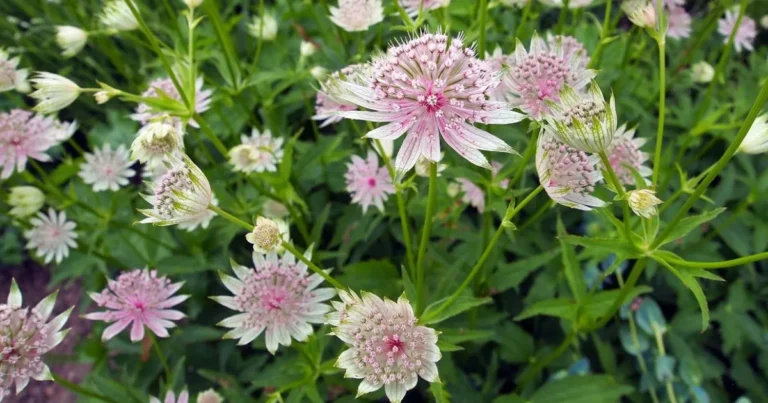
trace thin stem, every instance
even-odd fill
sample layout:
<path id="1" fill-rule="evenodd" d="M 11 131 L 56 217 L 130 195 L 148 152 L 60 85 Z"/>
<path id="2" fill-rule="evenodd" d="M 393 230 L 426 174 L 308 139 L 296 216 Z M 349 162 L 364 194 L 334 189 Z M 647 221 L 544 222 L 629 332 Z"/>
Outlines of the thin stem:
<path id="1" fill-rule="evenodd" d="M 254 226 L 242 220 L 214 205 L 208 205 L 208 209 L 215 212 L 219 215 L 233 223 L 249 231 L 253 231 Z"/>
<path id="2" fill-rule="evenodd" d="M 314 272 L 322 277 L 329 283 L 338 289 L 342 289 L 346 287 L 337 280 L 328 275 L 325 271 L 313 263 L 300 252 L 291 244 L 283 240 L 282 246 L 289 252 L 305 264 Z"/>
<path id="3" fill-rule="evenodd" d="M 171 376 L 171 372 L 166 358 L 162 351 L 162 350 L 156 338 L 152 332 L 147 333 L 151 340 L 155 351 L 164 369 L 166 378 L 166 382 L 170 382 Z"/>
<path id="4" fill-rule="evenodd" d="M 517 384 L 515 391 L 516 393 L 522 390 L 522 388 L 532 381 L 539 372 L 550 363 L 563 354 L 576 338 L 578 334 L 578 330 L 575 329 L 570 332 L 559 346 L 551 353 L 542 359 L 535 362 L 532 367 L 526 370 Z"/>
<path id="5" fill-rule="evenodd" d="M 594 51 L 592 59 L 590 60 L 589 67 L 592 68 L 599 66 L 602 54 L 602 50 L 605 45 L 605 39 L 610 35 L 611 27 L 611 14 L 612 0 L 606 0 L 606 4 L 604 14 L 604 18 L 603 25 L 601 30 L 600 37 L 596 50 Z"/>
<path id="6" fill-rule="evenodd" d="M 480 0 L 479 5 L 479 24 L 480 28 L 479 37 L 479 42 L 478 46 L 479 56 L 484 58 L 486 53 L 486 34 L 487 12 L 487 0 Z"/>
<path id="7" fill-rule="evenodd" d="M 206 136 L 223 157 L 227 157 L 228 151 L 225 145 L 221 141 L 207 122 L 198 112 L 194 112 L 192 117 Z"/>
<path id="8" fill-rule="evenodd" d="M 265 15 L 264 0 L 260 0 L 259 3 L 258 9 L 260 21 L 259 28 L 259 35 L 257 39 L 257 47 L 256 52 L 253 63 L 254 69 L 257 65 L 259 61 L 263 45 L 263 34 Z"/>
<path id="9" fill-rule="evenodd" d="M 622 287 L 619 295 L 615 300 L 605 316 L 598 321 L 595 325 L 588 327 L 590 331 L 602 328 L 615 314 L 621 307 L 630 291 L 633 289 L 644 269 L 647 259 L 641 258 L 636 260 L 628 279 L 624 286 Z"/>
<path id="10" fill-rule="evenodd" d="M 70 391 L 79 395 L 96 399 L 104 402 L 111 403 L 117 403 L 117 401 L 109 397 L 102 395 L 87 388 L 69 381 L 61 377 L 54 373 L 51 373 L 52 377 L 55 383 L 61 386 Z"/>
<path id="11" fill-rule="evenodd" d="M 552 208 L 554 202 L 550 200 L 542 205 L 534 214 L 523 223 L 517 227 L 517 231 L 521 232 L 528 227 L 536 222 L 548 211 Z"/>
<path id="12" fill-rule="evenodd" d="M 231 84 L 235 92 L 239 92 L 239 69 L 230 38 L 225 30 L 219 10 L 216 1 L 209 0 L 202 3 L 201 7 L 205 9 L 213 26 L 216 37 L 223 51 L 225 63 L 230 76 Z"/>
<path id="13" fill-rule="evenodd" d="M 436 191 L 437 163 L 431 162 L 429 168 L 429 186 L 427 202 L 427 206 L 421 238 L 420 244 L 417 256 L 416 273 L 416 287 L 418 295 L 417 308 L 417 312 L 421 313 L 425 301 L 424 278 L 425 276 L 424 259 L 431 234 L 433 217 L 436 203 Z"/>
<path id="14" fill-rule="evenodd" d="M 524 9 L 522 19 L 516 30 L 516 37 L 520 38 L 524 32 L 525 26 L 529 18 L 530 14 L 534 2 L 535 1 L 531 0 L 527 2 L 527 3 Z"/>
<path id="15" fill-rule="evenodd" d="M 666 351 L 665 346 L 663 340 L 663 333 L 654 324 L 653 329 L 657 345 L 658 353 L 659 357 L 663 357 L 666 356 Z M 676 395 L 672 383 L 672 379 L 669 379 L 665 382 L 666 386 L 667 395 L 670 403 L 677 403 Z"/>
<path id="16" fill-rule="evenodd" d="M 658 178 L 661 164 L 662 144 L 664 129 L 665 109 L 666 79 L 666 66 L 665 43 L 665 37 L 660 35 L 657 40 L 659 56 L 659 78 L 660 82 L 659 87 L 659 106 L 658 123 L 655 150 L 654 162 L 653 167 L 652 182 L 654 186 L 658 183 Z M 660 0 L 658 4 L 662 4 Z"/>
<path id="17" fill-rule="evenodd" d="M 196 81 L 195 56 L 194 33 L 194 8 L 189 8 L 188 21 L 188 41 L 189 73 L 189 80 L 188 84 L 189 88 L 189 103 L 191 110 L 196 104 Z"/>
<path id="18" fill-rule="evenodd" d="M 537 144 L 537 140 L 541 130 L 540 126 L 535 130 L 534 130 L 527 147 L 523 155 L 519 166 L 516 171 L 514 175 L 510 180 L 507 188 L 513 188 L 520 179 L 521 179 L 525 172 L 528 163 L 536 152 Z"/>
<path id="19" fill-rule="evenodd" d="M 559 16 L 557 24 L 556 32 L 562 35 L 563 33 L 564 25 L 567 13 L 569 9 L 569 0 L 564 0 L 564 3 L 560 9 Z"/>
<path id="20" fill-rule="evenodd" d="M 678 266 L 699 268 L 704 269 L 718 269 L 735 267 L 744 265 L 759 261 L 768 259 L 768 251 L 735 259 L 716 262 L 698 262 L 681 260 L 673 258 L 664 258 L 664 260 L 671 264 Z"/>
<path id="21" fill-rule="evenodd" d="M 604 151 L 599 153 L 601 161 L 608 175 L 609 180 L 618 193 L 622 201 L 624 229 L 626 239 L 634 246 L 634 239 L 632 235 L 631 227 L 629 222 L 630 216 L 627 195 L 613 168 L 607 155 Z"/>

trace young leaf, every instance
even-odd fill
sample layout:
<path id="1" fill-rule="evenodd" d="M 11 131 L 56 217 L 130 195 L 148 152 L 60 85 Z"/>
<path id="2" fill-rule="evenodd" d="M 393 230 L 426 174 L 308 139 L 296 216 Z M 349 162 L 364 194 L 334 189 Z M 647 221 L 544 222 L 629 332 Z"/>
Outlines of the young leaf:
<path id="1" fill-rule="evenodd" d="M 423 314 L 421 322 L 426 325 L 438 323 L 457 315 L 470 309 L 493 301 L 490 297 L 480 298 L 465 296 L 459 296 L 446 308 L 442 312 L 436 313 L 438 308 L 450 297 L 447 297 L 437 301 L 428 306 Z"/>
<path id="2" fill-rule="evenodd" d="M 663 245 L 685 236 L 693 230 L 703 224 L 712 220 L 725 210 L 725 208 L 716 208 L 716 209 L 697 215 L 687 217 L 681 220 L 662 242 L 661 245 Z"/>

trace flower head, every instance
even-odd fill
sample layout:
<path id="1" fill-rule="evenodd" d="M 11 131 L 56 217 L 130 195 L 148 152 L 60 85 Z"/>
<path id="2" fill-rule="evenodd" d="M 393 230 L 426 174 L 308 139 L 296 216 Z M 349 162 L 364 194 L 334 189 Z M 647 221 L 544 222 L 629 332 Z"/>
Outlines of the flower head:
<path id="1" fill-rule="evenodd" d="M 407 391 L 415 387 L 419 376 L 429 382 L 438 381 L 438 372 L 436 364 L 441 358 L 441 353 L 437 346 L 438 333 L 429 327 L 417 325 L 418 321 L 408 300 L 402 295 L 396 302 L 364 292 L 361 298 L 351 291 L 339 291 L 342 302 L 333 302 L 335 311 L 327 316 L 327 322 L 333 326 L 332 333 L 349 346 L 339 357 L 335 366 L 346 370 L 345 377 L 362 379 L 358 392 L 358 396 L 375 391 L 384 386 L 387 397 L 394 403 L 401 402 Z"/>
<path id="2" fill-rule="evenodd" d="M 192 232 L 199 227 L 206 230 L 209 226 L 211 221 L 217 214 L 213 211 L 209 209 L 204 213 L 191 217 L 187 220 L 178 224 L 178 228 L 184 230 L 188 232 Z M 211 205 L 218 206 L 219 202 L 215 195 L 212 194 Z"/>
<path id="3" fill-rule="evenodd" d="M 155 225 L 164 226 L 186 223 L 196 223 L 204 221 L 209 215 L 209 207 L 212 203 L 213 195 L 210 185 L 204 174 L 185 154 L 181 159 L 169 156 L 166 164 L 168 171 L 152 184 L 154 191 L 154 195 L 142 195 L 152 205 L 152 209 L 141 209 L 140 212 L 147 216 L 141 223 L 150 223 Z"/>
<path id="4" fill-rule="evenodd" d="M 366 31 L 369 27 L 382 21 L 384 17 L 382 4 L 381 0 L 338 0 L 338 7 L 330 7 L 330 18 L 333 23 L 349 32 L 362 31 Z"/>
<path id="5" fill-rule="evenodd" d="M 139 131 L 131 146 L 131 159 L 138 160 L 143 163 L 162 161 L 166 155 L 170 155 L 183 148 L 182 132 L 179 124 L 174 124 L 172 119 L 168 118 L 159 118 L 143 126 Z"/>
<path id="6" fill-rule="evenodd" d="M 663 202 L 655 194 L 654 190 L 646 189 L 636 189 L 628 192 L 628 203 L 630 207 L 635 214 L 644 218 L 650 218 L 659 214 L 657 206 Z"/>
<path id="7" fill-rule="evenodd" d="M 107 28 L 119 31 L 129 31 L 137 29 L 139 24 L 136 18 L 125 0 L 109 0 L 105 5 L 99 18 L 102 24 L 106 26 Z M 132 2 L 134 7 L 138 8 L 133 0 Z"/>
<path id="8" fill-rule="evenodd" d="M 109 279 L 107 287 L 99 293 L 93 292 L 89 294 L 91 299 L 100 307 L 105 307 L 106 311 L 89 313 L 83 317 L 87 319 L 104 321 L 112 324 L 103 331 L 102 340 L 109 340 L 131 325 L 130 338 L 133 342 L 141 341 L 144 337 L 146 327 L 158 337 L 168 337 L 168 329 L 175 327 L 174 321 L 182 319 L 186 316 L 180 311 L 169 309 L 185 301 L 190 296 L 186 295 L 173 296 L 182 287 L 183 282 L 173 283 L 165 276 L 158 277 L 156 270 L 137 269 L 132 271 L 121 273 L 116 280 Z"/>
<path id="9" fill-rule="evenodd" d="M 329 78 L 322 85 L 322 90 L 317 92 L 315 110 L 317 114 L 311 118 L 314 120 L 321 120 L 320 128 L 336 123 L 344 119 L 339 112 L 356 110 L 357 106 L 354 104 L 329 94 L 333 80 L 343 79 L 352 81 L 357 84 L 365 86 L 370 79 L 369 77 L 372 73 L 369 65 L 355 64 L 344 68 L 331 74 Z"/>
<path id="10" fill-rule="evenodd" d="M 568 3 L 568 8 L 570 9 L 583 8 L 589 6 L 594 0 L 570 0 Z M 561 8 L 565 6 L 565 0 L 538 0 L 543 4 L 554 7 L 557 7 Z"/>
<path id="11" fill-rule="evenodd" d="M 606 152 L 610 163 L 613 170 L 622 184 L 627 185 L 637 185 L 633 175 L 633 170 L 644 178 L 652 175 L 652 169 L 642 164 L 649 160 L 649 155 L 639 149 L 646 143 L 646 138 L 634 138 L 635 134 L 635 128 L 626 130 L 626 123 L 617 129 L 615 138 Z"/>
<path id="12" fill-rule="evenodd" d="M 29 220 L 32 228 L 24 232 L 24 235 L 27 240 L 26 249 L 36 249 L 36 255 L 43 258 L 46 264 L 54 260 L 59 264 L 69 253 L 69 249 L 78 247 L 76 241 L 78 235 L 74 230 L 77 224 L 66 220 L 66 215 L 64 210 L 57 214 L 51 207 L 48 212 L 47 216 L 42 213 L 38 213 L 36 217 Z"/>
<path id="13" fill-rule="evenodd" d="M 714 68 L 710 64 L 705 61 L 701 61 L 694 64 L 691 68 L 691 76 L 693 81 L 697 83 L 709 83 L 714 77 Z"/>
<path id="14" fill-rule="evenodd" d="M 352 156 L 351 162 L 347 164 L 346 183 L 346 189 L 350 192 L 352 199 L 352 203 L 360 204 L 365 214 L 369 206 L 374 205 L 383 212 L 384 206 L 383 204 L 394 191 L 390 175 L 385 167 L 380 167 L 377 155 L 375 152 L 369 150 L 366 161 L 357 156 Z"/>
<path id="15" fill-rule="evenodd" d="M 602 173 L 595 167 L 600 158 L 594 155 L 589 157 L 585 152 L 573 148 L 559 141 L 548 129 L 544 129 L 539 138 L 536 153 L 536 165 L 540 182 L 549 196 L 556 202 L 567 207 L 583 210 L 588 210 L 605 206 L 605 202 L 591 195 L 598 181 L 602 179 Z"/>
<path id="16" fill-rule="evenodd" d="M 606 150 L 610 145 L 615 135 L 617 129 L 615 101 L 612 93 L 609 103 L 604 100 L 602 92 L 597 84 L 593 79 L 586 93 L 579 93 L 573 88 L 567 85 L 560 95 L 560 103 L 550 103 L 551 115 L 546 116 L 546 127 L 562 142 L 578 150 L 593 153 L 598 153 Z"/>
<path id="17" fill-rule="evenodd" d="M 196 402 L 199 403 L 222 403 L 224 398 L 212 389 L 207 390 L 202 392 L 198 396 Z"/>
<path id="18" fill-rule="evenodd" d="M 73 308 L 69 309 L 48 321 L 53 310 L 57 295 L 57 291 L 42 300 L 33 308 L 22 307 L 22 295 L 17 283 L 13 278 L 6 304 L 0 304 L 0 355 L 0 401 L 11 394 L 11 390 L 15 386 L 16 394 L 20 394 L 29 382 L 30 378 L 39 381 L 53 380 L 50 370 L 43 360 L 45 354 L 51 351 L 55 347 L 66 337 L 68 330 L 61 330 L 68 318 Z"/>
<path id="19" fill-rule="evenodd" d="M 49 161 L 50 157 L 45 152 L 57 142 L 54 137 L 55 119 L 19 109 L 15 109 L 7 113 L 0 114 L 0 166 L 4 168 L 0 174 L 0 179 L 7 179 L 14 171 L 23 172 L 26 167 L 27 160 L 31 158 L 40 161 Z"/>
<path id="20" fill-rule="evenodd" d="M 266 41 L 270 41 L 276 38 L 278 31 L 278 25 L 277 21 L 273 15 L 267 12 L 263 17 L 259 16 L 255 16 L 252 21 L 248 26 L 248 30 L 251 35 L 256 38 L 261 38 Z"/>
<path id="21" fill-rule="evenodd" d="M 26 92 L 25 89 L 28 90 L 28 84 L 26 80 L 29 72 L 25 69 L 18 69 L 19 57 L 11 58 L 7 51 L 1 48 L 0 49 L 0 93 L 15 89 L 21 92 Z"/>
<path id="22" fill-rule="evenodd" d="M 88 33 L 80 28 L 73 26 L 56 26 L 56 41 L 58 45 L 62 50 L 62 55 L 66 57 L 72 57 L 81 51 L 87 43 Z"/>
<path id="23" fill-rule="evenodd" d="M 254 270 L 231 262 L 236 278 L 220 272 L 221 281 L 235 296 L 217 296 L 211 298 L 227 307 L 240 313 L 222 321 L 217 325 L 233 329 L 224 335 L 224 339 L 239 339 L 238 345 L 247 345 L 265 332 L 266 347 L 273 355 L 277 350 L 279 345 L 290 346 L 291 340 L 304 341 L 313 333 L 311 323 L 323 323 L 323 315 L 329 311 L 330 307 L 323 303 L 335 295 L 334 288 L 316 288 L 324 281 L 320 275 L 308 273 L 306 266 L 287 251 L 281 258 L 273 250 L 265 256 L 257 252 L 253 254 Z M 311 252 L 307 250 L 306 257 L 311 260 Z"/>
<path id="24" fill-rule="evenodd" d="M 558 102 L 562 90 L 567 84 L 577 91 L 585 87 L 596 74 L 594 70 L 585 69 L 584 56 L 587 52 L 581 53 L 573 49 L 573 45 L 565 41 L 562 37 L 553 39 L 551 47 L 542 39 L 535 34 L 531 41 L 530 52 L 526 51 L 522 43 L 518 40 L 514 53 L 508 57 L 507 62 L 510 67 L 504 77 L 505 84 L 509 91 L 507 96 L 512 104 L 520 108 L 533 119 L 541 119 L 543 115 L 549 113 L 550 108 L 548 104 Z M 564 44 L 571 45 L 568 49 L 571 53 L 566 55 Z"/>
<path id="25" fill-rule="evenodd" d="M 168 390 L 163 401 L 161 402 L 157 397 L 151 396 L 149 402 L 150 403 L 188 403 L 189 401 L 189 393 L 185 388 L 178 396 L 178 400 L 175 394 L 172 390 Z"/>
<path id="26" fill-rule="evenodd" d="M 577 69 L 586 69 L 590 62 L 590 57 L 584 45 L 574 37 L 565 35 L 554 35 L 548 32 L 547 35 L 547 44 L 551 50 L 562 49 L 562 57 L 570 63 L 576 66 Z"/>
<path id="27" fill-rule="evenodd" d="M 312 77 L 320 81 L 324 80 L 328 74 L 328 70 L 321 66 L 315 66 L 310 69 L 310 73 Z"/>
<path id="28" fill-rule="evenodd" d="M 76 84 L 70 80 L 62 76 L 46 72 L 39 72 L 31 80 L 36 90 L 29 95 L 39 101 L 34 110 L 43 113 L 52 113 L 60 110 L 68 106 L 74 102 L 81 93 L 81 88 Z"/>
<path id="29" fill-rule="evenodd" d="M 332 80 L 333 95 L 351 103 L 372 111 L 338 111 L 342 117 L 388 123 L 367 133 L 368 138 L 394 140 L 408 132 L 396 158 L 395 165 L 399 178 L 411 169 L 422 155 L 430 161 L 438 162 L 440 154 L 440 136 L 457 152 L 473 164 L 489 168 L 489 163 L 480 151 L 515 152 L 504 141 L 474 126 L 475 123 L 492 124 L 514 123 L 524 119 L 523 115 L 510 110 L 506 103 L 489 100 L 489 96 L 499 81 L 500 72 L 490 69 L 488 63 L 477 58 L 472 48 L 465 48 L 461 36 L 454 38 L 449 45 L 447 35 L 424 33 L 404 43 L 390 47 L 386 55 L 376 58 L 372 63 L 373 73 L 365 86 L 346 80 Z"/>
<path id="30" fill-rule="evenodd" d="M 411 17 L 418 16 L 420 8 L 425 11 L 449 6 L 450 0 L 400 0 L 400 4 Z"/>
<path id="31" fill-rule="evenodd" d="M 626 0 L 622 3 L 621 8 L 633 24 L 642 28 L 646 28 L 655 29 L 657 21 L 656 8 L 654 4 L 647 0 Z"/>
<path id="32" fill-rule="evenodd" d="M 204 0 L 183 0 L 184 4 L 191 9 L 197 8 L 198 7 L 202 4 Z"/>
<path id="33" fill-rule="evenodd" d="M 312 56 L 315 52 L 316 54 L 317 47 L 315 44 L 309 41 L 301 41 L 300 46 L 300 54 L 302 58 L 306 58 Z"/>
<path id="34" fill-rule="evenodd" d="M 231 149 L 229 153 L 230 163 L 234 166 L 234 170 L 238 172 L 275 172 L 283 157 L 283 138 L 279 137 L 273 138 L 270 130 L 266 128 L 262 134 L 258 129 L 253 128 L 250 137 L 243 135 L 241 138 L 241 144 Z"/>
<path id="35" fill-rule="evenodd" d="M 754 51 L 753 43 L 757 35 L 757 30 L 755 21 L 747 15 L 743 15 L 740 26 L 736 27 L 736 23 L 738 19 L 739 11 L 738 6 L 736 9 L 726 10 L 725 15 L 718 23 L 718 32 L 724 36 L 724 43 L 727 44 L 732 33 L 734 33 L 733 45 L 738 53 L 745 49 L 749 51 Z"/>
<path id="36" fill-rule="evenodd" d="M 667 36 L 674 39 L 688 38 L 691 33 L 691 29 L 692 20 L 691 16 L 687 13 L 683 7 L 674 6 L 669 8 L 668 21 Z"/>
<path id="37" fill-rule="evenodd" d="M 738 151 L 741 152 L 751 154 L 759 154 L 768 151 L 768 114 L 762 114 L 755 119 L 746 136 L 739 146 Z"/>
<path id="38" fill-rule="evenodd" d="M 42 208 L 45 198 L 44 194 L 38 189 L 32 186 L 16 186 L 10 188 L 9 197 L 8 195 L 7 203 L 11 206 L 10 215 L 17 218 L 23 218 L 36 213 Z"/>
<path id="39" fill-rule="evenodd" d="M 459 185 L 459 192 L 463 194 L 462 201 L 476 208 L 480 213 L 484 212 L 485 204 L 485 194 L 481 188 L 466 178 L 456 178 L 457 182 Z"/>
<path id="40" fill-rule="evenodd" d="M 174 100 L 183 102 L 180 95 L 173 82 L 169 77 L 152 81 L 149 85 L 149 88 L 142 93 L 142 97 L 150 98 L 169 97 Z M 210 106 L 212 90 L 202 90 L 203 82 L 202 77 L 198 77 L 195 83 L 195 113 L 202 113 L 208 110 Z M 134 114 L 130 115 L 132 119 L 146 125 L 148 122 L 165 114 L 165 112 L 155 110 L 151 106 L 141 102 L 137 107 Z M 193 127 L 199 127 L 193 119 L 188 122 Z M 180 123 L 180 118 L 174 118 L 174 123 Z"/>
<path id="41" fill-rule="evenodd" d="M 258 217 L 256 223 L 252 232 L 246 235 L 247 241 L 253 244 L 254 251 L 258 253 L 265 254 L 273 250 L 281 243 L 282 239 L 281 233 L 277 223 L 270 219 L 262 217 Z"/>
<path id="42" fill-rule="evenodd" d="M 135 173 L 134 169 L 130 169 L 134 162 L 129 157 L 129 153 L 125 146 L 121 144 L 113 151 L 111 145 L 105 144 L 101 149 L 97 148 L 91 153 L 84 154 L 85 161 L 80 167 L 79 175 L 86 184 L 92 184 L 93 191 L 97 192 L 105 190 L 117 191 L 120 187 L 128 184 L 130 179 Z"/>

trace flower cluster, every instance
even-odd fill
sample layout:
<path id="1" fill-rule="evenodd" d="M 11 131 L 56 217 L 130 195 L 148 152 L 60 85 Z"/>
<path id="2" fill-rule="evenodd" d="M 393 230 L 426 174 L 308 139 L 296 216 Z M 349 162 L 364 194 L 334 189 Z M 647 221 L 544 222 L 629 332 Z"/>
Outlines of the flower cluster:
<path id="1" fill-rule="evenodd" d="M 29 88 L 27 81 L 28 71 L 27 69 L 19 69 L 18 66 L 20 61 L 18 57 L 11 58 L 7 51 L 1 48 L 0 49 L 0 93 L 12 90 L 16 90 L 20 92 L 27 92 Z"/>
<path id="2" fill-rule="evenodd" d="M 390 195 L 394 193 L 394 188 L 389 174 L 386 167 L 380 167 L 377 155 L 374 151 L 369 151 L 365 160 L 357 156 L 352 156 L 351 162 L 347 164 L 346 183 L 346 188 L 350 193 L 352 198 L 352 202 L 361 205 L 364 213 L 366 212 L 368 207 L 372 205 L 376 206 L 380 211 L 384 211 L 384 203 Z"/>

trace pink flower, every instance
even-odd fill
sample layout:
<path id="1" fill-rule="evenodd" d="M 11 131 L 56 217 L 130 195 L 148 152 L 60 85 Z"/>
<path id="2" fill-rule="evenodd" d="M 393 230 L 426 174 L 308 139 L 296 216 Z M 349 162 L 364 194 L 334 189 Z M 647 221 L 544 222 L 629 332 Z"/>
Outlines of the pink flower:
<path id="1" fill-rule="evenodd" d="M 576 50 L 570 41 L 554 38 L 551 47 L 535 33 L 528 52 L 519 40 L 513 54 L 509 56 L 507 60 L 510 67 L 504 78 L 506 85 L 509 89 L 508 98 L 511 104 L 517 106 L 533 119 L 538 120 L 550 111 L 548 103 L 555 103 L 559 101 L 559 94 L 566 84 L 578 91 L 585 87 L 596 74 L 594 70 L 587 69 L 584 61 L 585 55 Z M 566 57 L 566 49 L 571 53 Z M 567 49 L 564 44 L 568 45 Z"/>
<path id="2" fill-rule="evenodd" d="M 51 207 L 48 212 L 47 216 L 42 213 L 38 213 L 36 217 L 30 220 L 31 228 L 23 233 L 28 241 L 26 245 L 26 249 L 35 249 L 37 256 L 44 257 L 46 264 L 54 260 L 59 263 L 68 256 L 70 248 L 76 248 L 78 235 L 74 230 L 76 226 L 75 222 L 67 221 L 65 212 L 56 213 Z"/>
<path id="3" fill-rule="evenodd" d="M 177 399 L 173 391 L 170 390 L 166 393 L 164 401 L 162 403 L 188 403 L 189 401 L 189 394 L 186 389 L 180 393 Z M 160 403 L 162 402 L 157 398 L 151 395 L 149 403 Z"/>
<path id="4" fill-rule="evenodd" d="M 173 99 L 184 103 L 175 86 L 170 78 L 158 79 L 151 82 L 148 89 L 142 93 L 142 97 L 155 98 L 167 96 Z M 196 89 L 195 100 L 195 112 L 200 113 L 204 112 L 209 109 L 211 100 L 212 90 L 202 90 L 203 79 L 199 76 L 195 84 Z M 142 103 L 137 106 L 135 113 L 131 117 L 133 120 L 138 121 L 143 125 L 147 124 L 152 119 L 161 116 L 164 112 L 155 110 L 149 105 Z M 193 127 L 199 127 L 193 119 L 188 122 Z M 174 118 L 178 121 L 180 119 Z"/>
<path id="5" fill-rule="evenodd" d="M 232 262 L 232 266 L 236 278 L 220 272 L 221 281 L 235 296 L 216 296 L 211 298 L 234 311 L 242 312 L 222 321 L 217 325 L 233 329 L 224 335 L 224 339 L 239 339 L 238 345 L 245 345 L 253 341 L 266 330 L 265 339 L 267 349 L 273 354 L 277 351 L 278 345 L 291 346 L 291 340 L 304 341 L 313 333 L 312 323 L 323 323 L 323 317 L 331 308 L 323 302 L 333 297 L 336 293 L 334 288 L 317 288 L 324 280 L 319 274 L 309 274 L 306 264 L 298 262 L 290 252 L 286 252 L 280 259 L 274 250 L 265 255 L 253 252 L 254 269 L 249 269 Z M 311 260 L 311 249 L 304 256 Z"/>
<path id="6" fill-rule="evenodd" d="M 90 297 L 96 302 L 99 307 L 106 307 L 108 311 L 86 314 L 85 318 L 91 320 L 101 320 L 112 324 L 105 329 L 102 335 L 103 340 L 109 340 L 131 325 L 130 337 L 131 341 L 136 342 L 144 338 L 145 326 L 159 337 L 168 337 L 167 329 L 175 327 L 173 321 L 182 319 L 186 316 L 180 311 L 168 309 L 185 301 L 190 296 L 186 295 L 173 296 L 182 286 L 183 282 L 173 283 L 165 277 L 158 277 L 156 270 L 139 269 L 128 272 L 122 272 L 116 280 L 108 280 L 108 286 L 100 293 L 89 293 Z"/>
<path id="7" fill-rule="evenodd" d="M 619 180 L 625 185 L 636 185 L 632 170 L 636 171 L 643 177 L 647 177 L 652 175 L 652 170 L 643 164 L 650 158 L 647 153 L 640 151 L 640 149 L 646 142 L 646 138 L 634 138 L 635 132 L 635 128 L 627 130 L 625 124 L 617 129 L 614 139 L 606 152 L 609 158 L 610 163 Z"/>
<path id="8" fill-rule="evenodd" d="M 499 72 L 491 69 L 488 63 L 477 58 L 473 49 L 464 47 L 462 36 L 454 38 L 449 45 L 447 36 L 440 33 L 425 33 L 402 44 L 390 47 L 387 54 L 372 61 L 373 74 L 366 86 L 345 80 L 331 80 L 334 96 L 372 111 L 339 111 L 340 116 L 347 118 L 389 123 L 367 133 L 366 137 L 383 140 L 394 140 L 408 132 L 396 158 L 395 167 L 399 177 L 411 169 L 422 155 L 432 162 L 440 161 L 440 134 L 448 145 L 470 162 L 483 167 L 491 168 L 481 150 L 514 153 L 513 149 L 500 139 L 474 126 L 475 123 L 492 124 L 505 124 L 519 122 L 525 116 L 510 110 L 505 103 L 489 100 L 489 96 L 499 81 Z"/>
<path id="9" fill-rule="evenodd" d="M 369 205 L 375 205 L 379 210 L 383 212 L 384 206 L 383 204 L 394 191 L 390 175 L 385 167 L 380 167 L 376 153 L 369 150 L 366 161 L 357 156 L 352 156 L 352 161 L 347 164 L 346 183 L 347 189 L 350 193 L 352 198 L 352 202 L 361 205 L 365 214 Z"/>
<path id="10" fill-rule="evenodd" d="M 55 119 L 20 109 L 15 109 L 8 113 L 0 113 L 0 164 L 3 168 L 0 174 L 0 179 L 7 179 L 14 171 L 23 172 L 26 167 L 27 160 L 31 158 L 40 161 L 49 161 L 50 157 L 44 153 L 58 142 L 53 135 L 57 127 Z"/>
<path id="11" fill-rule="evenodd" d="M 382 4 L 381 0 L 338 0 L 338 7 L 330 7 L 330 18 L 333 23 L 349 32 L 366 31 L 369 27 L 382 21 L 384 17 Z"/>
<path id="12" fill-rule="evenodd" d="M 756 25 L 755 20 L 744 14 L 740 25 L 736 30 L 734 40 L 734 47 L 739 54 L 743 49 L 750 51 L 754 51 L 753 43 L 757 34 Z M 737 9 L 727 10 L 723 19 L 718 22 L 718 32 L 725 37 L 723 42 L 727 44 L 730 36 L 733 31 L 738 18 L 739 10 Z"/>
<path id="13" fill-rule="evenodd" d="M 418 15 L 420 7 L 425 11 L 449 6 L 450 0 L 400 0 L 400 4 L 412 18 Z"/>
<path id="14" fill-rule="evenodd" d="M 362 64 L 353 64 L 331 74 L 328 80 L 321 85 L 323 89 L 317 92 L 315 108 L 317 114 L 311 119 L 323 121 L 319 127 L 321 128 L 340 121 L 344 118 L 337 112 L 350 111 L 358 109 L 356 105 L 343 100 L 337 97 L 331 96 L 328 92 L 333 80 L 349 80 L 359 85 L 366 85 L 370 80 L 371 71 L 370 66 Z"/>
<path id="15" fill-rule="evenodd" d="M 691 26 L 692 20 L 691 16 L 687 13 L 683 7 L 677 7 L 673 6 L 669 8 L 667 36 L 675 39 L 688 38 L 691 33 Z"/>
<path id="16" fill-rule="evenodd" d="M 471 205 L 477 209 L 480 213 L 484 212 L 485 204 L 485 196 L 482 189 L 468 179 L 464 178 L 458 178 L 456 179 L 459 184 L 463 194 L 462 199 L 463 202 Z"/>

